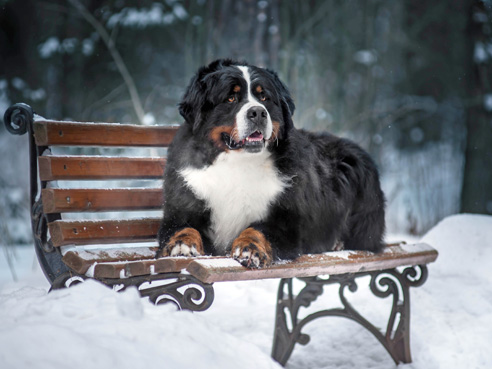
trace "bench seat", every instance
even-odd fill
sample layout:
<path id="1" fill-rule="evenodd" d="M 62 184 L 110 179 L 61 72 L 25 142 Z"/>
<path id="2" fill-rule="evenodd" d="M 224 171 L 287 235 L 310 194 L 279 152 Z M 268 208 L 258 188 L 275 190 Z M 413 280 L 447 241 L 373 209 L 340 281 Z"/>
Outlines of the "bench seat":
<path id="1" fill-rule="evenodd" d="M 211 283 L 227 281 L 236 281 L 275 278 L 309 277 L 319 275 L 336 275 L 340 274 L 389 269 L 402 266 L 426 264 L 434 261 L 437 257 L 437 251 L 427 244 L 401 244 L 388 246 L 381 253 L 377 254 L 365 251 L 338 251 L 320 254 L 304 255 L 292 261 L 279 262 L 267 267 L 259 269 L 249 269 L 242 266 L 239 262 L 227 257 L 199 257 L 195 258 L 179 257 L 168 257 L 153 259 L 157 248 L 145 246 L 139 247 L 84 250 L 78 251 L 75 247 L 64 253 L 63 260 L 74 271 L 92 278 L 125 278 L 150 274 L 168 273 L 185 271 L 205 283 Z"/>

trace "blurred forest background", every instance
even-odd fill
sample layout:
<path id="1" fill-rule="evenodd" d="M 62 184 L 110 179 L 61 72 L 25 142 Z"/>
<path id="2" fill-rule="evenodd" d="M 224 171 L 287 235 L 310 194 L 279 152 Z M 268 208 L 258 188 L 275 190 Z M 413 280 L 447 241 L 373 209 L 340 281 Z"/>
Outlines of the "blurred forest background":
<path id="1" fill-rule="evenodd" d="M 378 163 L 388 203 L 388 231 L 421 234 L 447 215 L 459 212 L 492 214 L 492 0 L 173 0 L 111 1 L 87 0 L 0 0 L 0 115 L 11 103 L 22 102 L 32 105 L 37 113 L 49 118 L 151 124 L 169 124 L 182 122 L 176 106 L 189 80 L 198 67 L 220 57 L 230 57 L 275 69 L 293 93 L 297 107 L 294 118 L 296 126 L 313 130 L 327 130 L 354 140 L 370 151 Z M 2 125 L 0 132 L 0 236 L 12 243 L 29 242 L 30 232 L 24 229 L 29 220 L 27 137 L 11 137 Z"/>

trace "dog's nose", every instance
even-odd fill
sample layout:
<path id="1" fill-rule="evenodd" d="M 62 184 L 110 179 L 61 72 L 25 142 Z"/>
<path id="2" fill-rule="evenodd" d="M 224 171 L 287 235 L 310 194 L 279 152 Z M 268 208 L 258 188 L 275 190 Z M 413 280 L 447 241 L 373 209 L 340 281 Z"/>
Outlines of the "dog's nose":
<path id="1" fill-rule="evenodd" d="M 265 125 L 267 117 L 267 112 L 264 107 L 258 106 L 254 106 L 247 110 L 246 116 L 248 120 L 257 125 L 257 126 L 261 126 Z"/>

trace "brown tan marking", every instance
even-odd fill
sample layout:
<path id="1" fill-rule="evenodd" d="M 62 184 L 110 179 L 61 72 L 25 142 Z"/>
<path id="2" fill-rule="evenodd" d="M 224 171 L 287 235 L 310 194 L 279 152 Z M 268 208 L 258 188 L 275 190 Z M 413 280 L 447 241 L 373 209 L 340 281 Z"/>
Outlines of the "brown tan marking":
<path id="1" fill-rule="evenodd" d="M 210 131 L 209 136 L 216 146 L 225 150 L 225 151 L 229 151 L 228 147 L 227 146 L 223 141 L 222 137 L 222 133 L 225 133 L 230 136 L 235 140 L 238 141 L 240 140 L 237 137 L 237 131 L 236 124 L 232 125 L 234 126 L 219 126 L 215 127 Z"/>
<path id="2" fill-rule="evenodd" d="M 202 239 L 200 233 L 196 229 L 192 228 L 184 228 L 173 235 L 170 239 L 166 246 L 157 255 L 158 257 L 163 256 L 170 256 L 174 247 L 184 244 L 191 248 L 195 247 L 197 254 L 202 255 L 204 254 Z"/>
<path id="3" fill-rule="evenodd" d="M 239 85 L 236 85 L 235 87 L 234 85 L 233 92 L 237 93 L 240 92 L 241 88 Z"/>
<path id="4" fill-rule="evenodd" d="M 272 260 L 272 249 L 270 244 L 263 233 L 251 227 L 243 231 L 233 242 L 230 256 L 240 260 L 242 264 L 250 268 L 261 267 L 271 264 Z M 249 251 L 250 256 L 243 257 L 243 253 L 248 254 Z M 257 265 L 254 259 L 258 261 Z"/>
<path id="5" fill-rule="evenodd" d="M 276 121 L 272 121 L 272 134 L 269 140 L 270 141 L 275 141 L 278 137 L 280 129 L 280 122 Z"/>
<path id="6" fill-rule="evenodd" d="M 262 93 L 263 91 L 263 89 L 261 85 L 258 85 L 256 88 L 256 92 L 258 93 Z"/>

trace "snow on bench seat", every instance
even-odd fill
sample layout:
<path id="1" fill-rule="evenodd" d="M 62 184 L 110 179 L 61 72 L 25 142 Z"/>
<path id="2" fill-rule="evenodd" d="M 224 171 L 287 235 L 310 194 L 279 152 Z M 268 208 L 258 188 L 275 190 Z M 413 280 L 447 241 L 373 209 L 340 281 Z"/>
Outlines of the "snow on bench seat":
<path id="1" fill-rule="evenodd" d="M 74 248 L 64 253 L 63 262 L 73 270 L 82 275 L 93 278 L 125 278 L 136 276 L 175 272 L 179 272 L 186 267 L 194 259 L 183 257 L 165 258 L 155 259 L 155 255 L 158 247 L 143 247 L 119 248 L 92 249 L 88 250 Z"/>
<path id="2" fill-rule="evenodd" d="M 279 278 L 306 277 L 320 275 L 331 275 L 389 269 L 401 266 L 425 264 L 435 261 L 438 255 L 437 251 L 427 244 L 421 243 L 408 245 L 403 244 L 386 247 L 382 253 L 376 254 L 365 251 L 341 251 L 310 255 L 304 255 L 292 261 L 279 262 L 267 267 L 259 269 L 247 269 L 235 260 L 227 257 L 212 257 L 206 256 L 194 258 L 178 257 L 167 257 L 154 259 L 156 248 L 152 247 L 113 250 L 69 251 L 64 256 L 63 261 L 77 272 L 95 278 L 125 278 L 144 275 L 185 271 L 205 283 L 212 283 L 222 281 L 232 281 Z"/>
<path id="3" fill-rule="evenodd" d="M 262 269 L 247 269 L 232 259 L 224 260 L 205 259 L 193 261 L 186 269 L 189 273 L 203 282 L 210 283 L 224 281 L 252 280 L 256 279 L 279 278 L 307 277 L 321 275 L 331 275 L 389 269 L 395 268 L 400 266 L 425 264 L 435 261 L 438 255 L 437 251 L 427 244 L 421 243 L 420 244 L 389 246 L 382 253 L 376 254 L 365 251 L 342 251 L 308 255 L 304 255 L 292 261 L 281 262 Z"/>

